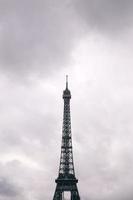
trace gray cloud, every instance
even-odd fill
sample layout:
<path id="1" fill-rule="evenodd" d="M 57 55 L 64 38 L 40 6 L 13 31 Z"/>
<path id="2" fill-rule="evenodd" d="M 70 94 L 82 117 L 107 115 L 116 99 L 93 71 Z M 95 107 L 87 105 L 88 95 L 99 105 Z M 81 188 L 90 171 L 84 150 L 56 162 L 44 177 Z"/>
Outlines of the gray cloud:
<path id="1" fill-rule="evenodd" d="M 57 154 L 57 150 L 55 150 L 57 146 L 57 141 L 59 137 L 59 132 L 62 132 L 58 129 L 57 122 L 58 116 L 56 116 L 57 112 L 57 107 L 55 108 L 54 104 L 57 100 L 53 96 L 53 92 L 48 90 L 46 86 L 41 88 L 35 84 L 34 85 L 23 85 L 21 84 L 16 87 L 17 85 L 9 80 L 5 81 L 1 79 L 1 83 L 3 90 L 3 95 L 0 101 L 1 111 L 4 113 L 0 115 L 1 120 L 0 136 L 1 140 L 0 151 L 0 162 L 3 164 L 0 164 L 0 177 L 2 175 L 13 182 L 14 182 L 14 187 L 17 186 L 22 188 L 19 193 L 17 197 L 12 197 L 9 193 L 9 199 L 17 200 L 18 199 L 28 200 L 28 198 L 37 199 L 49 199 L 49 196 L 53 194 L 52 185 L 54 186 L 54 176 L 56 175 L 58 166 L 53 165 L 54 160 L 56 160 Z M 25 103 L 21 101 L 24 96 L 28 96 L 25 99 Z M 7 199 L 2 196 L 2 200 L 8 200 Z M 43 191 L 50 191 L 44 194 Z M 49 103 L 51 108 L 49 110 Z M 49 94 L 51 97 L 49 100 Z M 42 96 L 40 99 L 40 95 Z"/>
<path id="2" fill-rule="evenodd" d="M 18 0 L 8 1 L 1 0 L 0 3 L 0 61 L 0 69 L 5 72 L 15 74 L 20 74 L 20 77 L 30 73 L 42 74 L 43 71 L 44 76 L 51 71 L 55 71 L 67 63 L 71 47 L 74 40 L 74 36 L 78 35 L 76 22 L 74 12 L 70 3 L 66 1 L 62 1 L 58 0 L 54 2 L 55 1 L 47 0 L 43 1 L 43 0 L 36 1 L 32 0 L 23 0 L 25 1 Z"/>
<path id="3" fill-rule="evenodd" d="M 69 58 L 74 45 L 80 38 L 82 32 L 87 33 L 85 30 L 84 21 L 91 28 L 96 29 L 102 32 L 110 33 L 115 35 L 117 31 L 120 35 L 120 31 L 126 28 L 129 28 L 132 23 L 132 14 L 133 4 L 131 0 L 126 1 L 124 0 L 100 0 L 89 1 L 85 0 L 81 1 L 80 0 L 66 1 L 57 0 L 56 2 L 45 0 L 34 1 L 28 0 L 29 1 L 13 0 L 12 2 L 9 0 L 6 1 L 2 0 L 0 2 L 0 67 L 1 73 L 5 73 L 10 76 L 20 74 L 19 78 L 22 77 L 36 75 L 42 75 L 46 77 L 49 72 L 56 72 L 56 70 L 61 69 L 70 61 Z"/>
<path id="4" fill-rule="evenodd" d="M 0 177 L 0 198 L 3 197 L 4 198 L 6 196 L 11 198 L 14 197 L 18 196 L 19 192 L 18 188 L 13 184 L 10 183 L 6 178 Z"/>
<path id="5" fill-rule="evenodd" d="M 43 173 L 37 170 L 35 170 L 29 167 L 25 166 L 23 162 L 16 160 L 11 160 L 13 161 L 8 161 L 8 162 L 4 164 L 0 163 L 1 174 L 3 173 L 4 178 L 1 178 L 2 181 L 0 185 L 1 187 L 0 192 L 0 200 L 7 200 L 9 199 L 14 200 L 18 200 L 18 199 L 22 200 L 26 200 L 32 197 L 32 199 L 35 198 L 39 199 L 39 196 L 43 196 L 43 194 L 41 192 L 41 185 L 39 185 L 39 183 L 45 184 L 43 181 L 43 178 L 47 178 L 43 176 Z M 39 179 L 39 180 L 35 178 L 38 177 Z"/>
<path id="6" fill-rule="evenodd" d="M 111 35 L 115 35 L 116 34 L 121 35 L 121 30 L 123 33 L 123 30 L 128 29 L 132 26 L 133 16 L 132 12 L 133 8 L 133 1 L 131 0 L 92 0 L 94 1 L 88 0 L 79 1 L 81 0 L 75 0 L 75 7 L 80 17 L 81 16 L 83 20 L 84 21 L 85 21 L 89 27 L 97 30 L 101 32 L 110 33 Z"/>

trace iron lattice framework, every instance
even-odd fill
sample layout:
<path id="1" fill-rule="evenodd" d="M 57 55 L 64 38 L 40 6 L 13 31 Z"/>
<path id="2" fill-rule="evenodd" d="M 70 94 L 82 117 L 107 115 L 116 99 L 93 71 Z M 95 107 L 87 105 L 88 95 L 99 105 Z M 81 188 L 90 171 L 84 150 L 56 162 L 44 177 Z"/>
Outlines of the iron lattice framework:
<path id="1" fill-rule="evenodd" d="M 80 199 L 77 187 L 77 183 L 78 181 L 75 176 L 74 166 L 73 159 L 72 144 L 71 127 L 70 108 L 70 104 L 71 94 L 69 89 L 68 88 L 68 77 L 66 77 L 66 88 L 63 93 L 64 105 L 63 123 L 62 138 L 61 153 L 59 170 L 59 174 L 57 179 L 55 180 L 56 184 L 56 188 L 53 200 L 64 200 L 64 192 L 70 192 L 71 195 L 70 200 L 80 200 Z"/>

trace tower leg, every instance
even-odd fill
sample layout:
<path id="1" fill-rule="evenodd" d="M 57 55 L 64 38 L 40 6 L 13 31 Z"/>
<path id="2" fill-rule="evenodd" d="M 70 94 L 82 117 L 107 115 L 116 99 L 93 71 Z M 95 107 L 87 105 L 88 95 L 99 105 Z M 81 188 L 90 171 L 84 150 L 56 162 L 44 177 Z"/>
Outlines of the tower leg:
<path id="1" fill-rule="evenodd" d="M 57 190 L 58 189 L 56 189 L 53 200 L 62 200 L 62 192 Z"/>
<path id="2" fill-rule="evenodd" d="M 71 200 L 80 200 L 80 195 L 79 197 L 78 191 L 72 191 L 71 194 Z"/>

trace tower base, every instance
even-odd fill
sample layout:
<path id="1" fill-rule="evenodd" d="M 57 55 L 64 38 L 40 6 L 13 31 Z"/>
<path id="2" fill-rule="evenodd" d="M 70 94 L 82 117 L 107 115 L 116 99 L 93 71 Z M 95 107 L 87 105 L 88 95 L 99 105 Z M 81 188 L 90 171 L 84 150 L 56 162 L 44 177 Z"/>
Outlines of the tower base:
<path id="1" fill-rule="evenodd" d="M 57 184 L 53 200 L 65 200 L 64 197 L 64 192 L 70 192 L 70 199 L 68 200 L 80 200 L 80 197 L 78 192 L 77 183 L 78 181 L 74 176 L 70 177 L 61 177 L 59 176 L 55 181 Z"/>

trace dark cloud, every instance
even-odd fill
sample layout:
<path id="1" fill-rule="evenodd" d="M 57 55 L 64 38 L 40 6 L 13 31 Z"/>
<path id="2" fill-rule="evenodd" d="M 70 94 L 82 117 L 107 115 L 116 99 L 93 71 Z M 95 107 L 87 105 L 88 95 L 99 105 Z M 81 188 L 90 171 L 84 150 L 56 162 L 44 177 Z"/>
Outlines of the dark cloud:
<path id="1" fill-rule="evenodd" d="M 46 77 L 49 72 L 55 72 L 59 69 L 64 67 L 69 61 L 69 56 L 77 38 L 83 33 L 85 27 L 82 22 L 86 22 L 87 26 L 104 32 L 113 34 L 122 30 L 126 27 L 130 27 L 132 20 L 132 16 L 133 2 L 130 0 L 125 1 L 123 0 L 96 0 L 92 1 L 88 0 L 79 1 L 81 0 L 66 1 L 68 0 L 63 1 L 59 0 L 55 1 L 49 0 L 41 0 L 37 1 L 33 0 L 13 0 L 12 2 L 9 0 L 1 0 L 0 3 L 0 71 L 10 75 L 14 75 L 19 74 L 23 78 L 29 75 L 38 75 L 42 74 Z"/>
<path id="2" fill-rule="evenodd" d="M 118 33 L 119 35 L 122 33 L 119 33 L 132 25 L 133 17 L 132 11 L 133 9 L 133 1 L 131 0 L 86 0 L 80 1 L 82 0 L 75 0 L 75 6 L 78 13 L 87 24 L 89 27 L 97 30 L 101 32 L 109 33 L 113 34 L 113 35 Z"/>
<path id="3" fill-rule="evenodd" d="M 5 196 L 13 198 L 11 197 L 15 197 L 18 196 L 19 192 L 18 188 L 13 184 L 5 178 L 1 177 L 0 178 L 0 198 Z"/>
<path id="4" fill-rule="evenodd" d="M 67 56 L 69 56 L 71 46 L 74 41 L 74 36 L 77 35 L 76 21 L 75 20 L 74 11 L 71 5 L 68 1 L 63 1 L 59 0 L 55 1 L 49 0 L 41 0 L 37 1 L 33 0 L 23 0 L 25 1 L 17 0 L 13 0 L 12 2 L 9 0 L 1 0 L 0 3 L 0 65 L 0 69 L 5 72 L 11 72 L 14 74 L 19 74 L 22 76 L 31 73 L 41 74 L 43 71 L 44 77 L 50 71 L 55 71 L 64 64 L 68 62 Z"/>

